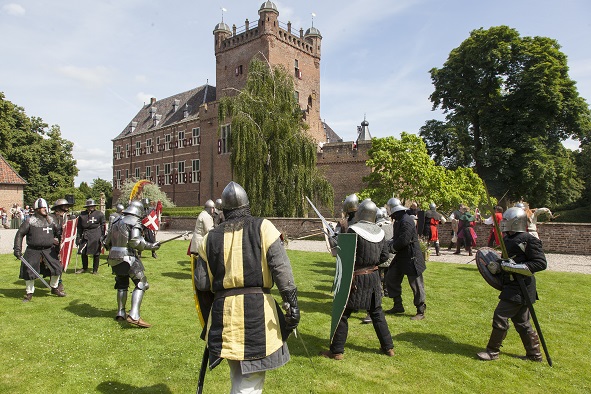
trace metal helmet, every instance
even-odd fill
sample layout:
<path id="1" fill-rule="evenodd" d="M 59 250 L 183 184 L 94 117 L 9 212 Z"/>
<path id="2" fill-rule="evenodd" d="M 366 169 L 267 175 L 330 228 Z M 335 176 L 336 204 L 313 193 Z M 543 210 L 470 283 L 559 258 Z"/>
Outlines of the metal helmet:
<path id="1" fill-rule="evenodd" d="M 48 208 L 48 205 L 45 199 L 41 198 L 39 198 L 35 200 L 34 205 L 34 209 L 47 208 Z"/>
<path id="2" fill-rule="evenodd" d="M 249 205 L 249 200 L 246 192 L 242 186 L 232 180 L 224 189 L 221 196 L 222 204 L 222 208 L 225 210 L 232 210 L 245 207 Z"/>
<path id="3" fill-rule="evenodd" d="M 52 208 L 54 211 L 57 207 L 62 206 L 68 206 L 68 207 L 72 205 L 66 199 L 62 198 L 56 200 Z"/>
<path id="4" fill-rule="evenodd" d="M 216 199 L 215 204 L 215 209 L 220 210 L 222 210 L 222 200 L 223 199 L 220 198 Z"/>
<path id="5" fill-rule="evenodd" d="M 523 208 L 516 207 L 512 207 L 503 212 L 503 217 L 501 221 L 500 226 L 502 232 L 506 232 L 510 231 L 515 232 L 527 232 L 527 215 Z"/>
<path id="6" fill-rule="evenodd" d="M 430 203 L 429 208 L 431 210 L 436 210 L 436 208 L 437 208 L 435 203 Z"/>
<path id="7" fill-rule="evenodd" d="M 116 212 L 118 213 L 122 213 L 124 209 L 124 205 L 120 203 L 116 204 Z"/>
<path id="8" fill-rule="evenodd" d="M 517 207 L 525 210 L 525 208 L 526 208 L 524 203 L 523 202 L 519 202 L 515 204 L 514 207 Z"/>
<path id="9" fill-rule="evenodd" d="M 349 213 L 355 212 L 358 210 L 359 204 L 359 200 L 356 194 L 353 194 L 346 196 L 344 201 L 343 204 L 343 209 L 342 207 L 343 212 L 348 214 Z"/>
<path id="10" fill-rule="evenodd" d="M 215 208 L 215 204 L 213 200 L 209 199 L 205 202 L 204 206 L 204 210 L 210 214 L 210 215 L 213 214 Z"/>
<path id="11" fill-rule="evenodd" d="M 389 217 L 386 208 L 382 207 L 379 207 L 376 213 L 376 223 L 378 223 L 387 222 Z"/>
<path id="12" fill-rule="evenodd" d="M 369 199 L 365 199 L 359 206 L 355 215 L 355 222 L 364 221 L 374 223 L 376 222 L 376 215 L 378 211 L 378 208 L 374 202 Z"/>
<path id="13" fill-rule="evenodd" d="M 407 208 L 403 206 L 398 198 L 392 198 L 388 200 L 387 204 L 387 208 L 389 215 L 391 215 L 396 212 L 403 210 L 406 210 Z"/>
<path id="14" fill-rule="evenodd" d="M 144 216 L 144 210 L 142 202 L 138 200 L 132 200 L 129 204 L 127 208 L 126 208 L 121 212 L 124 214 L 132 215 L 141 218 L 145 217 Z"/>
<path id="15" fill-rule="evenodd" d="M 90 207 L 99 205 L 95 202 L 95 200 L 93 199 L 87 199 L 85 204 L 84 207 Z"/>

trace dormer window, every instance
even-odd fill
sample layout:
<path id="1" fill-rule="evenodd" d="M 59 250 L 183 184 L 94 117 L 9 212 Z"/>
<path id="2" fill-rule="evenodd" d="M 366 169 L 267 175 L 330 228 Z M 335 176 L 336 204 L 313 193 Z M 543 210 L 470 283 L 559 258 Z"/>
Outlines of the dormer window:
<path id="1" fill-rule="evenodd" d="M 173 103 L 173 112 L 176 112 L 178 109 L 180 104 L 180 100 L 179 99 L 175 99 Z"/>

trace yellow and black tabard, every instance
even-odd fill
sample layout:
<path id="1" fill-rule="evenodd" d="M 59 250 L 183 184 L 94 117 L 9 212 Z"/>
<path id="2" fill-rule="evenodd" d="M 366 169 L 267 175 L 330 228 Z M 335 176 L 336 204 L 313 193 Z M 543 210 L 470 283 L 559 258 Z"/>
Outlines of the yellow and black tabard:
<path id="1" fill-rule="evenodd" d="M 270 289 L 276 281 L 279 290 L 294 285 L 291 267 L 280 238 L 280 233 L 271 222 L 265 219 L 251 216 L 244 216 L 237 219 L 224 222 L 210 231 L 205 237 L 198 250 L 199 257 L 206 263 L 208 280 L 215 297 L 207 321 L 206 338 L 211 356 L 225 358 L 231 360 L 251 360 L 265 358 L 283 347 L 282 330 L 285 324 L 283 315 L 278 305 L 270 294 Z"/>

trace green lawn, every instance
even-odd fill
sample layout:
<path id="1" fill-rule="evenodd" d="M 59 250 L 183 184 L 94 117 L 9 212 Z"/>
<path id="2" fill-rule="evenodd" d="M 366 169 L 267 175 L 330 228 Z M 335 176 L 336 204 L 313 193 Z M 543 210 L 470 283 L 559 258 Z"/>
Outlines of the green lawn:
<path id="1" fill-rule="evenodd" d="M 268 373 L 265 388 L 266 393 L 385 393 L 399 392 L 466 393 L 579 393 L 591 391 L 591 344 L 589 330 L 591 315 L 591 275 L 551 272 L 537 274 L 540 299 L 535 305 L 554 364 L 526 362 L 518 358 L 524 351 L 516 331 L 510 330 L 499 361 L 486 363 L 476 359 L 475 354 L 486 346 L 498 293 L 484 282 L 474 265 L 460 265 L 429 262 L 425 277 L 427 296 L 427 318 L 422 321 L 409 321 L 413 311 L 410 287 L 404 283 L 406 316 L 386 316 L 395 342 L 396 357 L 389 358 L 379 353 L 379 344 L 371 325 L 359 324 L 364 312 L 351 317 L 349 337 L 343 362 L 317 357 L 318 352 L 327 348 L 330 325 L 331 293 L 334 259 L 327 253 L 289 251 L 298 288 L 302 318 L 298 338 L 289 338 L 292 360 L 287 366 Z M 67 298 L 51 296 L 39 281 L 32 303 L 21 303 L 25 282 L 18 279 L 19 262 L 12 255 L 0 255 L 0 366 L 0 393 L 195 393 L 203 347 L 192 294 L 186 241 L 175 241 L 162 246 L 157 261 L 148 256 L 144 260 L 150 284 L 142 309 L 142 317 L 154 326 L 149 329 L 140 329 L 112 320 L 116 310 L 116 294 L 108 265 L 102 266 L 98 276 L 72 274 L 73 268 L 64 276 Z M 206 376 L 204 393 L 224 393 L 229 391 L 228 364 L 223 363 Z M 389 309 L 392 304 L 388 298 L 384 306 Z"/>

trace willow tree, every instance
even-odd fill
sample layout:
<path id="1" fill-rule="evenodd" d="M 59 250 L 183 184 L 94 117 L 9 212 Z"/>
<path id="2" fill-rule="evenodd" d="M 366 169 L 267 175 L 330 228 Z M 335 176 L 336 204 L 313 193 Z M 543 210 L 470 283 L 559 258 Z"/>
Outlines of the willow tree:
<path id="1" fill-rule="evenodd" d="M 309 212 L 305 195 L 332 209 L 333 188 L 316 168 L 316 143 L 306 132 L 308 126 L 303 120 L 303 115 L 296 98 L 293 78 L 282 66 L 273 66 L 258 59 L 253 59 L 250 64 L 245 87 L 237 95 L 220 99 L 218 123 L 222 124 L 231 118 L 231 162 L 235 181 L 242 185 L 248 193 L 252 211 L 254 215 L 287 217 L 302 216 Z"/>

